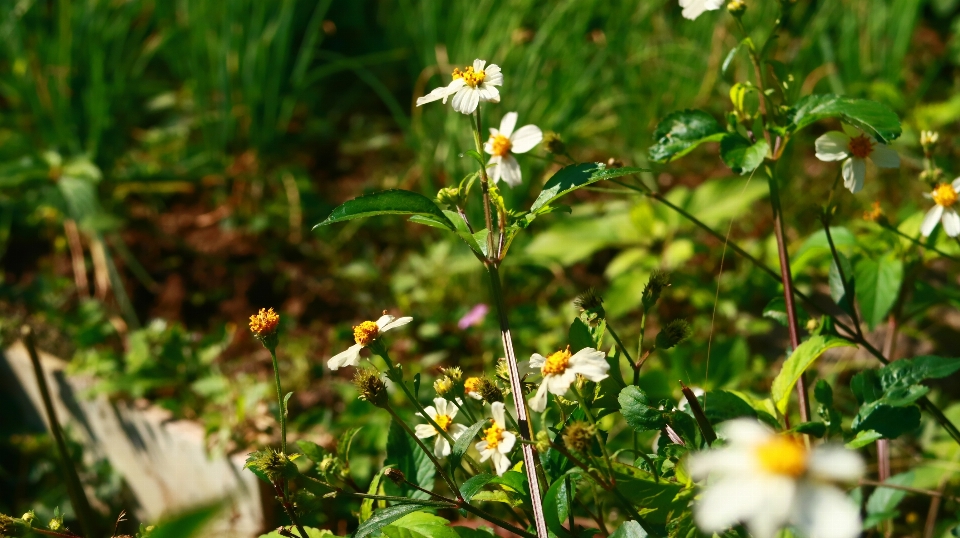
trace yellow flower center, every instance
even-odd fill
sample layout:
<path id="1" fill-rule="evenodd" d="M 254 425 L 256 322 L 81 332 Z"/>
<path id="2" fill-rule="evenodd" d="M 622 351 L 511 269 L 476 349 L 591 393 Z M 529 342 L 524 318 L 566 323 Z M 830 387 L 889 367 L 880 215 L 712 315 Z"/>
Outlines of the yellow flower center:
<path id="1" fill-rule="evenodd" d="M 804 444 L 797 438 L 786 435 L 777 435 L 756 448 L 757 454 L 763 469 L 771 473 L 797 478 L 805 473 L 807 466 L 807 450 Z"/>
<path id="2" fill-rule="evenodd" d="M 478 390 L 480 383 L 480 377 L 470 377 L 465 381 L 464 386 L 465 392 L 470 393 L 474 393 Z"/>
<path id="3" fill-rule="evenodd" d="M 876 222 L 883 216 L 883 212 L 879 201 L 874 201 L 873 204 L 872 209 L 864 212 L 863 217 L 864 219 L 872 222 Z"/>
<path id="4" fill-rule="evenodd" d="M 456 67 L 452 74 L 453 81 L 459 78 L 463 78 L 466 85 L 475 88 L 485 80 L 485 71 L 475 71 L 472 66 L 468 66 L 462 71 Z"/>
<path id="5" fill-rule="evenodd" d="M 491 137 L 492 153 L 493 155 L 502 157 L 507 155 L 512 150 L 512 143 L 509 138 L 501 134 Z"/>
<path id="6" fill-rule="evenodd" d="M 439 414 L 434 417 L 434 420 L 439 427 L 444 431 L 448 431 L 448 427 L 451 422 L 452 424 L 452 419 L 447 415 L 441 415 Z"/>
<path id="7" fill-rule="evenodd" d="M 274 332 L 279 322 L 279 315 L 275 313 L 273 307 L 268 310 L 262 309 L 255 315 L 250 316 L 249 326 L 252 332 L 259 336 Z"/>
<path id="8" fill-rule="evenodd" d="M 362 346 L 366 346 L 379 336 L 379 327 L 376 322 L 370 321 L 365 321 L 353 328 L 354 332 L 355 342 Z"/>
<path id="9" fill-rule="evenodd" d="M 858 136 L 851 138 L 848 148 L 851 155 L 862 159 L 867 157 L 873 152 L 873 142 L 865 135 L 862 134 Z"/>
<path id="10" fill-rule="evenodd" d="M 500 427 L 495 421 L 492 426 L 484 431 L 484 439 L 487 443 L 488 448 L 496 448 L 503 439 L 504 428 Z"/>
<path id="11" fill-rule="evenodd" d="M 569 350 L 569 346 L 564 350 L 556 352 L 547 357 L 541 369 L 542 375 L 554 374 L 558 375 L 564 373 L 568 366 L 571 355 Z"/>
<path id="12" fill-rule="evenodd" d="M 953 205 L 958 201 L 958 193 L 950 184 L 942 183 L 935 188 L 932 194 L 933 201 L 937 204 L 945 208 L 951 207 Z"/>

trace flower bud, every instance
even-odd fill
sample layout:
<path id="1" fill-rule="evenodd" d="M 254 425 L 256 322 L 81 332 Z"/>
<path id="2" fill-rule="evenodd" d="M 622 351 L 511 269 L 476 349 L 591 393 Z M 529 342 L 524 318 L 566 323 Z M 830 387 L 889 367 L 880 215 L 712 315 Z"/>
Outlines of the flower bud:
<path id="1" fill-rule="evenodd" d="M 461 193 L 459 187 L 447 187 L 439 190 L 436 197 L 439 204 L 454 208 L 460 205 L 461 199 Z"/>
<path id="2" fill-rule="evenodd" d="M 33 510 L 31 510 L 22 515 L 21 519 L 27 524 L 31 524 L 35 521 L 37 516 Z"/>
<path id="3" fill-rule="evenodd" d="M 495 367 L 495 375 L 499 378 L 509 383 L 509 367 L 507 363 L 505 358 L 500 358 L 497 363 Z"/>
<path id="4" fill-rule="evenodd" d="M 596 431 L 593 425 L 583 421 L 573 421 L 564 428 L 562 436 L 565 445 L 572 450 L 579 452 L 584 452 L 590 448 Z"/>
<path id="5" fill-rule="evenodd" d="M 271 449 L 265 449 L 250 454 L 245 464 L 245 468 L 251 468 L 261 473 L 272 481 L 276 481 L 287 475 L 292 461 L 282 452 Z"/>
<path id="6" fill-rule="evenodd" d="M 742 0 L 731 0 L 727 5 L 727 9 L 729 13 L 738 18 L 742 17 L 743 14 L 746 10 L 746 3 Z"/>
<path id="7" fill-rule="evenodd" d="M 278 344 L 278 327 L 280 316 L 271 309 L 262 309 L 255 315 L 250 316 L 249 327 L 254 335 L 269 351 L 274 352 Z"/>
<path id="8" fill-rule="evenodd" d="M 406 481 L 404 473 L 398 469 L 391 467 L 385 469 L 384 474 L 395 483 L 399 485 Z"/>
<path id="9" fill-rule="evenodd" d="M 383 407 L 387 402 L 387 392 L 385 384 L 377 370 L 370 368 L 361 368 L 356 371 L 354 379 L 354 383 L 359 394 L 359 399 L 366 401 L 378 407 Z"/>
<path id="10" fill-rule="evenodd" d="M 495 382 L 485 377 L 479 379 L 479 382 L 477 383 L 476 390 L 480 395 L 484 402 L 490 404 L 504 401 L 504 395 L 502 390 L 497 386 Z"/>
<path id="11" fill-rule="evenodd" d="M 459 367 L 451 367 L 449 368 L 443 368 L 442 371 L 444 375 L 448 378 L 454 383 L 458 383 L 462 380 L 463 376 L 463 370 Z"/>
<path id="12" fill-rule="evenodd" d="M 574 306 L 580 311 L 580 319 L 594 327 L 600 320 L 605 319 L 605 311 L 602 305 L 603 301 L 602 297 L 597 293 L 595 289 L 591 288 L 577 296 L 574 302 Z"/>
<path id="13" fill-rule="evenodd" d="M 437 395 L 440 396 L 444 396 L 448 393 L 454 388 L 454 384 L 450 378 L 445 376 L 439 378 L 434 382 L 433 386 Z"/>
<path id="14" fill-rule="evenodd" d="M 692 332 L 691 328 L 686 320 L 678 319 L 670 322 L 660 331 L 656 337 L 656 344 L 657 348 L 662 350 L 671 348 L 686 340 L 691 336 Z"/>
<path id="15" fill-rule="evenodd" d="M 929 154 L 932 153 L 939 141 L 939 132 L 925 130 L 920 133 L 920 143 L 925 153 Z"/>
<path id="16" fill-rule="evenodd" d="M 659 299 L 664 288 L 669 286 L 669 274 L 658 269 L 652 272 L 646 285 L 642 293 L 642 304 L 645 311 L 655 305 Z"/>
<path id="17" fill-rule="evenodd" d="M 62 515 L 56 515 L 48 522 L 47 527 L 49 530 L 56 531 L 64 530 L 65 528 L 63 523 L 63 519 Z M 6 532 L 2 532 L 1 534 L 5 536 L 12 536 L 11 534 L 7 534 Z"/>
<path id="18" fill-rule="evenodd" d="M 30 523 L 23 520 L 14 518 L 1 514 L 0 515 L 0 536 L 13 538 L 25 536 L 29 533 L 31 527 Z M 62 526 L 62 517 L 59 520 Z M 27 513 L 32 515 L 32 512 Z"/>
<path id="19" fill-rule="evenodd" d="M 321 461 L 318 464 L 317 468 L 323 476 L 328 476 L 334 474 L 340 470 L 340 462 L 333 454 L 325 454 Z"/>
<path id="20" fill-rule="evenodd" d="M 543 144 L 547 151 L 553 154 L 564 155 L 567 153 L 567 148 L 560 135 L 554 132 L 548 132 L 543 139 Z"/>

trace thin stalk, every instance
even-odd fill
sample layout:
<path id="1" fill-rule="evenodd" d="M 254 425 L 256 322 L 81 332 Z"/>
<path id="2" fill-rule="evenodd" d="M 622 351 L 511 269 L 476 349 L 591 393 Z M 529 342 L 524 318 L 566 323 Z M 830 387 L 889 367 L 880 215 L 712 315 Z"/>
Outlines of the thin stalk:
<path id="1" fill-rule="evenodd" d="M 443 467 L 431 451 L 413 431 L 397 414 L 393 408 L 388 403 L 385 408 L 391 416 L 408 434 L 418 445 L 428 457 L 434 465 L 437 471 L 453 493 L 460 497 L 459 489 L 449 476 L 446 473 Z"/>
<path id="2" fill-rule="evenodd" d="M 285 404 L 283 400 L 279 370 L 277 357 L 274 349 L 270 349 L 270 351 L 275 378 L 275 383 L 279 409 L 279 417 L 281 429 L 281 453 L 286 454 L 286 414 Z"/>
<path id="3" fill-rule="evenodd" d="M 860 322 L 853 299 L 853 295 L 847 286 L 847 281 L 844 269 L 840 259 L 839 254 L 832 237 L 830 226 L 829 216 L 824 212 L 821 216 L 821 220 L 834 262 L 836 264 L 841 280 L 841 285 L 844 292 L 844 296 L 850 307 L 850 313 L 854 328 L 856 330 L 858 337 L 863 338 L 863 335 Z"/>
<path id="4" fill-rule="evenodd" d="M 402 373 L 390 358 L 385 347 L 381 345 L 379 348 L 374 350 L 385 362 L 388 368 L 388 376 L 395 385 L 399 386 L 404 395 L 414 406 L 423 418 L 452 445 L 455 441 L 448 432 L 439 426 L 435 420 L 426 412 L 424 407 L 406 385 L 402 377 Z"/>
<path id="5" fill-rule="evenodd" d="M 494 240 L 493 235 L 494 231 L 491 214 L 489 188 L 489 181 L 485 167 L 481 163 L 480 170 L 480 174 L 485 222 L 486 228 L 488 230 L 487 239 L 488 248 L 487 253 L 488 257 L 494 257 Z M 476 150 L 480 155 L 484 154 L 481 139 L 481 128 L 480 107 L 478 106 L 474 114 L 475 121 L 473 131 Z"/>
<path id="6" fill-rule="evenodd" d="M 296 526 L 301 538 L 309 538 L 309 537 L 290 504 L 289 500 L 285 491 L 285 487 L 274 481 L 273 485 L 283 508 L 292 522 Z"/>
<path id="7" fill-rule="evenodd" d="M 895 234 L 907 240 L 916 245 L 935 252 L 941 256 L 956 262 L 960 262 L 960 258 L 942 251 L 933 246 L 927 245 L 918 240 L 918 239 L 905 234 L 888 222 L 882 220 L 877 222 L 882 228 Z"/>
<path id="8" fill-rule="evenodd" d="M 61 533 L 59 532 L 36 528 L 31 528 L 30 532 L 48 536 L 52 536 L 60 538 L 81 538 L 80 536 L 68 533 Z"/>
<path id="9" fill-rule="evenodd" d="M 513 401 L 521 438 L 529 442 L 521 445 L 524 464 L 524 470 L 528 479 L 535 526 L 538 538 L 547 538 L 548 533 L 544 516 L 541 487 L 537 470 L 539 459 L 535 448 L 532 444 L 532 432 L 524 400 L 517 359 L 514 352 L 499 272 L 495 263 L 490 262 L 486 264 L 490 280 L 491 290 L 498 314 L 502 342 L 508 367 Z"/>
<path id="10" fill-rule="evenodd" d="M 94 536 L 96 532 L 94 515 L 73 462 L 70 456 L 46 381 L 46 377 L 37 352 L 32 328 L 25 324 L 21 329 L 21 336 L 32 363 L 35 375 L 42 399 L 50 431 L 54 438 L 60 458 L 61 468 L 66 483 L 68 494 L 75 512 L 83 534 L 87 536 Z"/>
<path id="11" fill-rule="evenodd" d="M 960 497 L 955 497 L 950 495 L 946 495 L 943 491 L 918 488 L 864 479 L 859 480 L 859 485 L 865 485 L 880 488 L 886 488 L 924 495 L 936 498 L 944 498 L 955 501 L 960 501 Z"/>
<path id="12" fill-rule="evenodd" d="M 633 364 L 634 373 L 633 380 L 633 386 L 639 386 L 639 372 L 643 362 L 640 358 L 643 356 L 643 346 L 645 331 L 646 317 L 646 310 L 645 308 L 641 315 L 639 340 L 637 354 L 638 358 L 638 362 Z"/>
<path id="13" fill-rule="evenodd" d="M 794 290 L 789 258 L 786 248 L 786 239 L 782 216 L 782 209 L 779 192 L 778 180 L 776 176 L 776 161 L 767 167 L 770 193 L 774 219 L 774 228 L 777 244 L 788 324 L 791 346 L 792 350 L 796 350 L 800 346 L 799 335 L 799 329 L 794 300 Z M 797 392 L 801 422 L 809 422 L 810 411 L 805 376 L 801 374 L 797 382 Z"/>
<path id="14" fill-rule="evenodd" d="M 568 509 L 568 528 L 570 532 L 574 532 L 575 528 L 575 523 L 574 512 L 572 508 L 574 506 L 572 490 L 572 482 L 569 475 L 564 477 L 567 501 Z"/>
<path id="15" fill-rule="evenodd" d="M 626 346 L 623 343 L 612 327 L 608 322 L 606 328 L 610 333 L 615 342 L 621 351 L 623 352 L 632 368 L 635 368 L 633 359 L 627 350 Z M 619 370 L 620 366 L 618 361 L 617 367 Z"/>
<path id="16" fill-rule="evenodd" d="M 456 506 L 499 526 L 504 529 L 509 531 L 517 535 L 527 538 L 538 538 L 538 535 L 529 532 L 513 525 L 508 522 L 478 508 L 475 507 L 464 501 Z"/>
<path id="17" fill-rule="evenodd" d="M 607 468 L 608 478 L 612 484 L 614 480 L 613 468 L 608 449 L 595 419 L 587 404 L 586 399 L 579 388 L 574 383 L 573 389 L 583 410 L 586 417 L 594 429 L 595 435 L 601 447 L 602 452 L 605 464 Z"/>

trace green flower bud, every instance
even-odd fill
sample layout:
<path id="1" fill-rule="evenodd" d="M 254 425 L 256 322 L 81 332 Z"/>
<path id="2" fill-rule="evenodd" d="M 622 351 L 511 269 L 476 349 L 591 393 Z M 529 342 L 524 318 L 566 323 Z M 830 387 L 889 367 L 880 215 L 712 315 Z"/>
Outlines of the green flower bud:
<path id="1" fill-rule="evenodd" d="M 551 446 L 550 438 L 546 431 L 541 430 L 537 433 L 536 438 L 536 449 L 540 452 L 546 452 Z"/>
<path id="2" fill-rule="evenodd" d="M 435 380 L 433 385 L 436 392 L 438 396 L 444 396 L 448 393 L 454 388 L 454 383 L 448 376 L 444 376 Z"/>
<path id="3" fill-rule="evenodd" d="M 272 481 L 276 481 L 292 473 L 292 462 L 286 455 L 281 452 L 270 449 L 265 449 L 250 454 L 246 462 L 245 467 L 254 469 L 260 472 Z"/>
<path id="4" fill-rule="evenodd" d="M 502 389 L 498 387 L 495 382 L 485 377 L 480 378 L 476 388 L 476 392 L 479 393 L 484 402 L 490 404 L 504 401 L 504 394 Z"/>
<path id="5" fill-rule="evenodd" d="M 574 305 L 580 312 L 580 316 L 583 321 L 593 325 L 605 318 L 605 311 L 603 307 L 603 300 L 593 287 L 578 295 L 574 301 Z"/>
<path id="6" fill-rule="evenodd" d="M 543 139 L 543 144 L 547 151 L 554 154 L 563 155 L 567 154 L 567 148 L 560 135 L 554 132 L 548 132 Z"/>
<path id="7" fill-rule="evenodd" d="M 686 340 L 693 334 L 689 324 L 686 320 L 679 319 L 670 322 L 660 331 L 656 337 L 656 344 L 657 348 L 662 350 L 671 348 Z"/>
<path id="8" fill-rule="evenodd" d="M 646 285 L 642 293 L 642 305 L 646 311 L 657 303 L 664 288 L 669 286 L 669 274 L 658 269 L 652 272 Z"/>
<path id="9" fill-rule="evenodd" d="M 738 18 L 741 17 L 746 10 L 746 3 L 742 0 L 731 0 L 727 5 L 727 10 L 734 16 Z"/>
<path id="10" fill-rule="evenodd" d="M 354 383 L 359 393 L 359 399 L 364 400 L 378 407 L 383 407 L 386 405 L 388 396 L 385 384 L 377 370 L 368 368 L 361 368 L 356 371 L 354 379 Z"/>
<path id="11" fill-rule="evenodd" d="M 594 426 L 584 421 L 574 421 L 567 425 L 562 434 L 562 438 L 565 445 L 572 450 L 579 452 L 585 451 L 589 449 L 593 441 L 596 431 Z"/>
<path id="12" fill-rule="evenodd" d="M 457 367 L 451 367 L 449 368 L 443 368 L 442 370 L 443 374 L 447 377 L 454 383 L 458 383 L 462 380 L 463 376 L 462 368 Z"/>
<path id="13" fill-rule="evenodd" d="M 451 208 L 454 208 L 460 205 L 461 199 L 461 193 L 459 187 L 448 187 L 439 190 L 437 194 L 437 200 L 440 205 L 445 205 Z"/>

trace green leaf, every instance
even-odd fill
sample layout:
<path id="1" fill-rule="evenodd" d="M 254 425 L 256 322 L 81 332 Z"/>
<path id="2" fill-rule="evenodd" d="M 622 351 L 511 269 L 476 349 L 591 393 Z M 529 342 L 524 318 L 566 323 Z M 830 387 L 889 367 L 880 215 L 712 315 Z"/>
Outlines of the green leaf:
<path id="1" fill-rule="evenodd" d="M 358 527 L 352 538 L 364 538 L 368 536 L 374 535 L 384 527 L 405 516 L 423 509 L 426 505 L 420 503 L 411 502 L 411 503 L 392 506 L 376 511 L 371 517 Z"/>
<path id="2" fill-rule="evenodd" d="M 863 259 L 856 264 L 855 279 L 857 287 L 856 294 L 861 310 L 863 320 L 872 330 L 883 321 L 897 300 L 903 279 L 903 262 L 899 259 L 895 259 L 889 256 L 884 256 L 877 260 Z"/>
<path id="3" fill-rule="evenodd" d="M 886 391 L 898 387 L 905 387 L 919 383 L 927 379 L 943 378 L 951 375 L 960 369 L 960 358 L 948 358 L 936 356 L 922 356 L 918 357 L 903 359 L 890 363 L 879 370 L 880 382 Z"/>
<path id="4" fill-rule="evenodd" d="M 307 458 L 316 463 L 320 463 L 326 453 L 326 451 L 316 443 L 306 440 L 298 440 L 297 444 L 301 451 Z"/>
<path id="5" fill-rule="evenodd" d="M 343 462 L 348 462 L 350 449 L 354 438 L 359 432 L 361 428 L 359 427 L 355 427 L 353 428 L 349 428 L 341 434 L 338 440 L 337 447 L 337 458 Z"/>
<path id="6" fill-rule="evenodd" d="M 669 421 L 666 411 L 659 409 L 659 406 L 649 400 L 646 394 L 636 386 L 628 386 L 621 391 L 618 398 L 623 416 L 629 425 L 636 431 L 656 431 L 662 429 Z"/>
<path id="7" fill-rule="evenodd" d="M 614 532 L 610 536 L 609 538 L 647 538 L 648 534 L 644 531 L 638 522 L 630 520 L 626 522 L 622 525 Z"/>
<path id="8" fill-rule="evenodd" d="M 418 193 L 399 189 L 378 192 L 358 197 L 339 206 L 322 222 L 317 224 L 314 228 L 344 221 L 378 215 L 401 214 L 420 215 L 442 224 L 449 230 L 454 230 L 454 227 L 434 201 Z"/>
<path id="9" fill-rule="evenodd" d="M 653 474 L 635 467 L 614 461 L 613 468 L 617 490 L 632 503 L 649 511 L 645 516 L 648 522 L 655 524 L 665 524 L 671 513 L 678 513 L 686 508 L 688 500 L 684 499 L 677 499 L 677 495 L 684 487 L 676 482 L 663 480 L 657 481 Z"/>
<path id="10" fill-rule="evenodd" d="M 829 271 L 829 284 L 831 297 L 837 305 L 841 307 L 847 314 L 853 314 L 853 299 L 856 294 L 856 287 L 855 274 L 852 266 L 847 257 L 838 251 L 837 257 L 840 261 L 839 269 L 835 260 L 831 260 L 831 265 Z M 842 268 L 844 277 L 846 277 L 846 282 L 841 278 L 840 268 Z"/>
<path id="11" fill-rule="evenodd" d="M 871 370 L 865 370 L 855 375 L 851 379 L 851 389 L 859 404 L 874 402 L 883 396 L 883 389 L 880 382 L 877 370 L 869 369 Z"/>
<path id="12" fill-rule="evenodd" d="M 763 313 L 763 317 L 775 320 L 783 326 L 788 326 L 788 318 L 784 298 L 781 296 L 772 299 L 764 308 Z M 807 312 L 799 305 L 795 305 L 799 326 L 805 326 L 807 322 L 810 318 Z"/>
<path id="13" fill-rule="evenodd" d="M 799 345 L 784 363 L 780 372 L 774 380 L 771 390 L 771 395 L 778 410 L 785 415 L 791 392 L 802 374 L 812 365 L 814 361 L 828 349 L 839 347 L 854 346 L 851 342 L 841 338 L 832 336 L 817 335 L 810 338 Z"/>
<path id="14" fill-rule="evenodd" d="M 510 492 L 500 489 L 496 490 L 485 490 L 477 492 L 472 499 L 475 501 L 498 502 L 507 504 L 513 507 L 523 506 L 524 502 L 516 493 Z"/>
<path id="15" fill-rule="evenodd" d="M 388 432 L 387 447 L 387 456 L 383 465 L 393 465 L 402 472 L 409 481 L 430 491 L 434 489 L 435 476 L 436 470 L 428 455 L 424 453 L 416 442 L 410 438 L 402 427 L 393 421 Z M 384 482 L 385 487 L 390 494 L 411 497 L 417 499 L 430 499 L 429 495 L 423 492 L 410 487 L 402 487 L 390 482 Z"/>
<path id="16" fill-rule="evenodd" d="M 818 380 L 814 388 L 814 395 L 819 405 L 817 410 L 818 414 L 827 426 L 827 433 L 831 436 L 842 434 L 842 417 L 838 411 L 834 408 L 833 392 L 832 388 L 826 380 Z"/>
<path id="17" fill-rule="evenodd" d="M 476 528 L 477 529 L 462 526 L 458 526 L 453 528 L 459 537 L 460 538 L 493 538 L 496 536 L 493 530 L 489 527 L 484 526 Z"/>
<path id="18" fill-rule="evenodd" d="M 541 209 L 551 206 L 555 200 L 575 190 L 600 181 L 634 174 L 647 171 L 647 169 L 631 167 L 608 168 L 602 163 L 581 163 L 581 164 L 566 166 L 554 174 L 547 182 L 531 207 L 531 213 L 540 213 Z"/>
<path id="19" fill-rule="evenodd" d="M 455 233 L 465 242 L 470 249 L 478 255 L 482 256 L 486 256 L 486 246 L 485 235 L 479 243 L 476 234 L 471 233 L 463 219 L 458 213 L 446 210 L 444 212 L 449 222 L 453 225 Z"/>
<path id="20" fill-rule="evenodd" d="M 495 478 L 495 475 L 485 473 L 481 473 L 470 478 L 463 483 L 460 487 L 460 492 L 465 501 L 469 502 L 473 497 L 479 491 L 492 480 Z"/>
<path id="21" fill-rule="evenodd" d="M 452 470 L 458 468 L 463 457 L 473 442 L 478 433 L 488 421 L 486 419 L 482 419 L 462 433 L 455 441 L 452 447 L 450 455 L 447 458 Z"/>
<path id="22" fill-rule="evenodd" d="M 765 139 L 761 139 L 752 144 L 740 134 L 731 133 L 723 136 L 720 145 L 720 154 L 723 161 L 733 172 L 743 175 L 752 172 L 763 163 L 770 149 Z"/>
<path id="23" fill-rule="evenodd" d="M 883 438 L 882 434 L 872 430 L 866 430 L 857 433 L 853 440 L 852 440 L 844 445 L 848 449 L 855 450 L 871 444 L 877 440 Z"/>
<path id="24" fill-rule="evenodd" d="M 714 390 L 698 397 L 700 403 L 705 415 L 711 424 L 715 425 L 721 422 L 741 417 L 757 418 L 759 413 L 748 403 L 738 396 L 730 392 L 719 390 Z"/>
<path id="25" fill-rule="evenodd" d="M 852 429 L 857 432 L 872 430 L 889 439 L 894 439 L 905 433 L 915 430 L 920 426 L 921 413 L 918 407 L 914 405 L 906 407 L 894 407 L 881 400 L 863 405 L 851 425 Z"/>
<path id="26" fill-rule="evenodd" d="M 600 345 L 596 340 L 594 331 L 590 326 L 585 323 L 579 317 L 574 319 L 568 331 L 568 342 L 573 354 L 585 348 L 590 347 L 598 350 Z"/>
<path id="27" fill-rule="evenodd" d="M 456 531 L 449 526 L 449 521 L 441 517 L 423 512 L 413 512 L 402 517 L 391 524 L 382 528 L 383 534 L 389 538 L 458 538 Z"/>
<path id="28" fill-rule="evenodd" d="M 197 536 L 206 524 L 223 508 L 221 503 L 211 504 L 189 510 L 175 515 L 158 524 L 154 530 L 150 533 L 150 538 L 189 538 L 193 536 Z"/>
<path id="29" fill-rule="evenodd" d="M 571 498 L 575 498 L 576 492 L 576 487 L 574 479 L 568 475 L 564 475 L 555 481 L 545 494 L 543 500 L 544 517 L 547 525 L 551 531 L 559 536 L 570 536 L 570 532 L 562 526 L 567 522 L 571 507 L 568 501 L 568 493 Z M 568 477 L 570 482 L 568 487 Z"/>
<path id="30" fill-rule="evenodd" d="M 656 142 L 648 151 L 651 160 L 662 162 L 683 156 L 701 144 L 710 141 L 718 141 L 724 136 L 725 132 L 715 118 L 708 113 L 698 110 L 684 110 L 671 113 L 659 122 L 653 136 Z"/>
<path id="31" fill-rule="evenodd" d="M 374 503 L 376 502 L 378 508 L 385 508 L 385 501 L 380 501 L 370 498 L 365 498 L 361 503 L 359 515 L 359 523 L 361 524 L 372 516 L 374 509 Z M 383 467 L 374 477 L 368 489 L 367 493 L 371 495 L 384 495 L 382 482 L 385 471 L 393 467 Z"/>
<path id="32" fill-rule="evenodd" d="M 827 433 L 827 425 L 823 422 L 805 422 L 797 425 L 789 430 L 790 432 L 810 435 L 814 437 L 821 438 Z"/>
<path id="33" fill-rule="evenodd" d="M 311 527 L 303 527 L 307 534 L 307 538 L 336 538 L 332 531 L 325 529 L 319 529 Z M 288 538 L 287 536 L 281 535 L 279 531 L 274 531 L 267 534 L 262 535 L 258 538 Z M 299 538 L 299 533 L 295 530 L 293 534 Z"/>
<path id="34" fill-rule="evenodd" d="M 292 397 L 293 393 L 292 391 L 286 394 L 283 399 L 283 407 L 282 411 L 284 416 L 287 417 L 289 416 L 288 409 L 288 402 L 291 397 Z"/>
<path id="35" fill-rule="evenodd" d="M 877 487 L 866 501 L 866 510 L 869 515 L 894 512 L 897 508 L 899 504 L 905 497 L 907 492 L 901 489 Z M 916 475 L 912 470 L 889 477 L 884 483 L 897 486 L 910 487 L 914 486 L 914 482 Z"/>
<path id="36" fill-rule="evenodd" d="M 888 143 L 898 138 L 902 133 L 899 119 L 895 112 L 885 105 L 869 100 L 845 97 L 829 94 L 807 96 L 800 99 L 788 114 L 789 124 L 786 131 L 793 133 L 817 121 L 828 118 L 836 118 L 848 124 L 858 128 L 882 142 Z"/>

